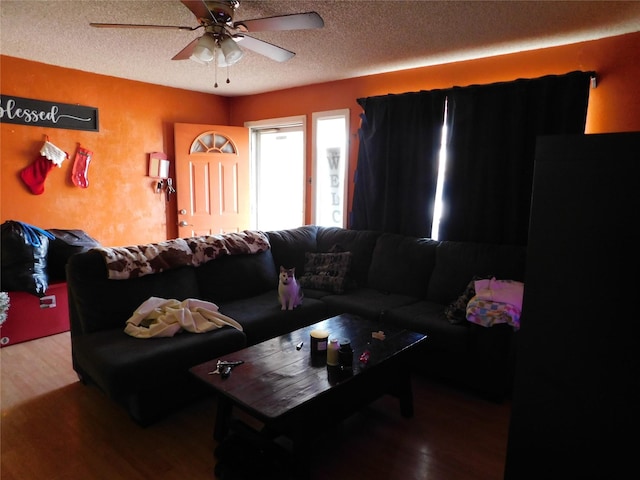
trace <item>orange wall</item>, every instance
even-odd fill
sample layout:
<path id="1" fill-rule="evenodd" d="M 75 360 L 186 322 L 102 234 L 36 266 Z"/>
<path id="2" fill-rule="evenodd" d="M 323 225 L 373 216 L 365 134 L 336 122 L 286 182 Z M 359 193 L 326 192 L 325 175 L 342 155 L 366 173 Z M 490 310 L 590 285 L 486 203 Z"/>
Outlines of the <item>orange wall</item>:
<path id="1" fill-rule="evenodd" d="M 351 112 L 350 177 L 349 204 L 353 194 L 352 182 L 357 156 L 357 133 L 360 110 L 355 99 L 375 95 L 501 81 L 581 70 L 595 70 L 598 75 L 598 87 L 591 91 L 586 133 L 640 131 L 640 61 L 640 32 L 607 39 L 554 48 L 357 78 L 251 96 L 228 98 L 146 84 L 67 69 L 1 56 L 0 89 L 1 94 L 99 107 L 100 132 L 89 132 L 0 124 L 1 200 L 0 222 L 11 219 L 24 221 L 45 228 L 81 228 L 106 245 L 137 244 L 177 237 L 175 202 L 166 203 L 163 196 L 154 193 L 146 174 L 148 152 L 165 151 L 173 161 L 173 139 L 172 126 L 174 122 L 241 125 L 248 121 L 307 114 L 309 130 L 306 138 L 311 139 L 311 112 L 349 108 Z M 89 169 L 90 187 L 85 190 L 73 186 L 70 180 L 72 160 L 49 173 L 43 196 L 32 195 L 18 177 L 19 172 L 37 157 L 44 135 L 72 156 L 78 142 L 95 153 Z M 307 153 L 309 173 L 312 157 L 310 143 Z"/>
<path id="2" fill-rule="evenodd" d="M 349 108 L 351 112 L 350 125 L 350 186 L 352 186 L 357 157 L 359 118 L 361 110 L 356 102 L 357 98 L 379 95 L 513 80 L 519 78 L 533 78 L 549 74 L 560 74 L 576 70 L 597 71 L 598 87 L 590 91 L 590 99 L 586 129 L 587 133 L 598 133 L 624 131 L 640 131 L 640 36 L 640 32 L 601 40 L 586 42 L 565 46 L 475 60 L 369 76 L 233 99 L 231 115 L 232 125 L 242 125 L 247 121 L 307 114 L 308 124 L 307 138 L 312 138 L 311 112 Z M 307 171 L 311 172 L 312 148 L 308 144 L 307 157 Z M 353 187 L 349 191 L 349 206 L 353 200 Z M 307 194 L 307 204 L 311 199 L 310 188 Z"/>
<path id="3" fill-rule="evenodd" d="M 209 124 L 228 124 L 229 100 L 223 97 L 125 80 L 1 56 L 0 93 L 7 95 L 90 106 L 99 108 L 99 132 L 90 132 L 0 123 L 1 199 L 1 222 L 11 219 L 27 222 L 43 228 L 81 229 L 105 245 L 123 245 L 145 243 L 175 237 L 177 233 L 175 198 L 167 204 L 163 194 L 155 194 L 152 180 L 147 176 L 148 154 L 155 151 L 166 152 L 172 162 L 171 173 L 172 177 L 174 150 L 173 127 L 174 122 Z M 19 172 L 38 157 L 45 135 L 49 136 L 49 141 L 67 152 L 70 158 L 48 174 L 43 195 L 32 195 L 19 177 Z M 70 179 L 77 143 L 94 152 L 88 171 L 89 187 L 85 189 L 75 187 Z"/>

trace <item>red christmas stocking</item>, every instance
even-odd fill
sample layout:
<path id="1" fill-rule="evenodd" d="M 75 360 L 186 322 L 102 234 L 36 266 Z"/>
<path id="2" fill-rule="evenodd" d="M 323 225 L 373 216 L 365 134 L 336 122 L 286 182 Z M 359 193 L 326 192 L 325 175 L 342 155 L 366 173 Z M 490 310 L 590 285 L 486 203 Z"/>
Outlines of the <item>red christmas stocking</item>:
<path id="1" fill-rule="evenodd" d="M 43 156 L 39 156 L 32 164 L 22 170 L 20 173 L 21 178 L 34 195 L 41 195 L 44 191 L 44 184 L 48 174 L 54 166 L 54 163 Z"/>
<path id="2" fill-rule="evenodd" d="M 51 143 L 47 140 L 41 149 L 39 157 L 30 165 L 21 171 L 20 175 L 22 179 L 34 195 L 41 195 L 44 191 L 44 183 L 50 171 L 55 165 L 60 166 L 64 160 L 69 157 L 66 153 Z"/>
<path id="3" fill-rule="evenodd" d="M 72 174 L 72 182 L 77 186 L 83 188 L 87 188 L 89 184 L 88 177 L 88 168 L 93 152 L 82 147 L 78 146 L 75 156 Z"/>

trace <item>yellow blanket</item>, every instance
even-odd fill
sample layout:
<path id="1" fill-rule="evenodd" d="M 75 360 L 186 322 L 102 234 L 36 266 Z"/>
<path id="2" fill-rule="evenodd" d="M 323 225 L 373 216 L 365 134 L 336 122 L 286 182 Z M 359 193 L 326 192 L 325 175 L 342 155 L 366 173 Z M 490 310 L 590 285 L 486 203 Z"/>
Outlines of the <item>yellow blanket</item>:
<path id="1" fill-rule="evenodd" d="M 242 326 L 231 318 L 220 313 L 217 306 L 212 303 L 196 299 L 188 299 L 181 302 L 174 299 L 165 299 L 157 297 L 151 297 L 141 305 L 126 322 L 125 333 L 137 338 L 170 337 L 184 330 L 193 333 L 202 333 L 227 326 L 231 326 L 241 331 L 243 330 Z"/>

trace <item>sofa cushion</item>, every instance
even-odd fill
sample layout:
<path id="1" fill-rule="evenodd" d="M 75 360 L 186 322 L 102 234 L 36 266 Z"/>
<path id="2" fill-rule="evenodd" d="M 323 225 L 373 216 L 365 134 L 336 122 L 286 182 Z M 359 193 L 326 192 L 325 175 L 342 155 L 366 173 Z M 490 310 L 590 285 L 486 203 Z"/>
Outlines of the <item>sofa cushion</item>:
<path id="1" fill-rule="evenodd" d="M 277 269 L 281 266 L 288 268 L 295 267 L 298 274 L 300 274 L 304 271 L 305 259 L 305 252 L 317 252 L 317 247 L 316 236 L 317 226 L 303 226 L 293 229 L 267 232 L 271 246 L 274 264 Z"/>
<path id="2" fill-rule="evenodd" d="M 105 261 L 100 253 L 94 250 L 71 256 L 67 265 L 67 279 L 69 295 L 69 307 L 73 324 L 72 329 L 74 334 L 95 332 L 101 330 L 115 329 L 122 332 L 127 320 L 142 303 L 151 297 L 182 300 L 189 298 L 199 298 L 200 293 L 194 267 L 182 267 L 151 275 L 124 280 L 108 280 Z"/>
<path id="3" fill-rule="evenodd" d="M 321 301 L 316 299 L 305 297 L 302 304 L 293 310 L 282 310 L 278 300 L 278 290 L 274 290 L 258 295 L 228 302 L 219 303 L 220 312 L 232 318 L 240 323 L 247 338 L 247 343 L 251 345 L 292 331 L 316 322 L 326 317 L 327 306 Z"/>
<path id="4" fill-rule="evenodd" d="M 526 258 L 526 248 L 522 246 L 500 245 L 463 242 L 443 241 L 436 247 L 436 261 L 434 269 L 428 284 L 427 296 L 428 300 L 447 305 L 456 299 L 474 276 L 480 276 L 485 278 L 492 277 L 522 281 L 524 277 Z"/>
<path id="5" fill-rule="evenodd" d="M 318 227 L 317 236 L 317 252 L 331 252 L 335 251 L 350 252 L 352 255 L 348 284 L 359 287 L 367 287 L 368 274 L 374 249 L 378 238 L 381 234 L 381 232 L 363 230 L 352 230 L 335 227 Z"/>
<path id="6" fill-rule="evenodd" d="M 411 237 L 395 234 L 385 233 L 379 237 L 374 250 L 371 265 L 368 276 L 368 286 L 384 292 L 396 293 L 424 299 L 427 286 L 435 264 L 437 242 L 431 239 Z"/>
<path id="7" fill-rule="evenodd" d="M 327 304 L 329 315 L 337 315 L 343 313 L 351 313 L 375 320 L 380 318 L 388 310 L 402 305 L 411 304 L 419 299 L 405 295 L 389 293 L 385 293 L 369 288 L 358 288 L 339 295 L 329 295 L 322 297 L 322 301 Z"/>
<path id="8" fill-rule="evenodd" d="M 509 386 L 509 372 L 513 365 L 512 348 L 513 327 L 503 324 L 487 328 L 467 322 L 463 324 L 452 325 L 443 317 L 444 305 L 428 301 L 421 301 L 389 310 L 385 315 L 385 319 L 393 324 L 428 335 L 426 347 L 420 363 L 414 365 L 418 370 L 439 378 L 444 378 L 473 389 L 495 400 L 501 401 Z"/>
<path id="9" fill-rule="evenodd" d="M 219 257 L 200 266 L 195 271 L 201 294 L 200 298 L 218 304 L 224 301 L 234 300 L 263 293 L 276 287 L 278 282 L 278 276 L 271 251 L 267 251 L 254 254 L 227 256 Z"/>
<path id="10" fill-rule="evenodd" d="M 188 369 L 193 366 L 243 348 L 247 342 L 244 333 L 231 327 L 224 327 L 218 330 L 198 334 L 183 332 L 173 337 L 146 339 L 134 338 L 124 333 L 123 329 L 111 329 L 73 337 L 72 342 L 74 361 L 81 371 L 113 398 L 118 398 L 122 395 L 145 390 L 169 382 L 174 376 L 189 375 Z"/>
<path id="11" fill-rule="evenodd" d="M 464 354 L 468 351 L 471 340 L 471 330 L 468 323 L 455 325 L 448 322 L 444 315 L 444 305 L 428 301 L 420 301 L 415 303 L 391 309 L 385 313 L 385 320 L 395 325 L 411 330 L 428 335 L 429 339 L 429 348 L 446 351 L 453 353 Z"/>
<path id="12" fill-rule="evenodd" d="M 351 252 L 323 253 L 319 253 L 305 252 L 305 265 L 303 275 L 299 278 L 299 282 L 302 287 L 329 291 L 335 293 L 343 293 L 347 284 L 347 278 L 351 264 L 352 256 Z"/>
<path id="13" fill-rule="evenodd" d="M 321 299 L 329 295 L 333 295 L 333 293 L 329 291 L 325 290 L 320 290 L 307 287 L 306 286 L 303 290 L 304 298 L 307 299 L 305 298 Z"/>

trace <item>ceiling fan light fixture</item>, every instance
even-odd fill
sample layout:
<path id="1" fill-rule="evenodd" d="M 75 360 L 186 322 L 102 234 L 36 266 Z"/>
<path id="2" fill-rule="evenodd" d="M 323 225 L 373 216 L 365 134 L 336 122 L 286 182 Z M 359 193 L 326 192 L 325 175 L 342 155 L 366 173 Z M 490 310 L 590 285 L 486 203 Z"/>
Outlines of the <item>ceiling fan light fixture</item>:
<path id="1" fill-rule="evenodd" d="M 230 36 L 226 36 L 220 43 L 220 46 L 224 55 L 224 60 L 227 65 L 232 65 L 239 61 L 243 57 L 244 53 L 242 50 Z"/>
<path id="2" fill-rule="evenodd" d="M 215 62 L 218 67 L 228 67 L 232 64 L 227 63 L 223 52 L 221 48 L 216 49 L 216 58 Z"/>
<path id="3" fill-rule="evenodd" d="M 245 48 L 278 62 L 283 62 L 292 58 L 296 53 L 260 39 L 244 34 L 248 32 L 295 30 L 321 28 L 325 25 L 323 19 L 315 12 L 279 15 L 234 22 L 234 14 L 239 6 L 239 0 L 181 0 L 185 7 L 189 9 L 198 21 L 198 26 L 138 24 L 90 23 L 92 27 L 109 28 L 149 28 L 193 31 L 204 27 L 204 34 L 200 37 L 191 40 L 185 47 L 172 57 L 172 60 L 183 60 L 190 59 L 202 65 L 208 65 L 213 63 L 215 67 L 233 65 L 243 58 Z M 243 49 L 236 44 L 243 40 Z"/>
<path id="4" fill-rule="evenodd" d="M 207 33 L 205 33 L 198 41 L 190 57 L 194 61 L 201 63 L 205 62 L 206 63 L 212 61 L 214 58 L 214 53 L 216 46 L 216 42 L 213 36 L 212 36 Z"/>

